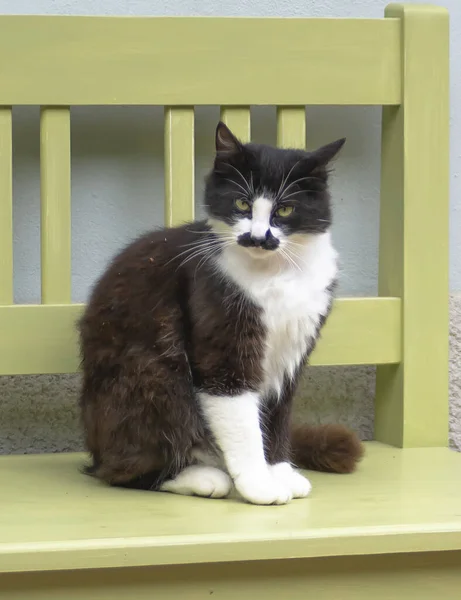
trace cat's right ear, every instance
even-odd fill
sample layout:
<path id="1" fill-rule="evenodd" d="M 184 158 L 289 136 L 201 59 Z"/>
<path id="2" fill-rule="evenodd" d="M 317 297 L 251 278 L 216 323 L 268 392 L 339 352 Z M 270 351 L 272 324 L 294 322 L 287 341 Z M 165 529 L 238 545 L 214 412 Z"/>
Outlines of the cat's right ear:
<path id="1" fill-rule="evenodd" d="M 222 153 L 229 154 L 236 154 L 242 150 L 242 146 L 241 142 L 237 139 L 228 127 L 221 121 L 217 124 L 215 140 L 216 146 L 216 152 L 220 154 Z"/>

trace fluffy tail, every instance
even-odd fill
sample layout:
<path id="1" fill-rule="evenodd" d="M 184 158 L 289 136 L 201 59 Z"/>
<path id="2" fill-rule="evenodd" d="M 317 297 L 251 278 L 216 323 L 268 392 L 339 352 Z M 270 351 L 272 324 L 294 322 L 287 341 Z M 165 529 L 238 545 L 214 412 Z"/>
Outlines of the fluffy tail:
<path id="1" fill-rule="evenodd" d="M 333 473 L 350 473 L 354 471 L 364 452 L 363 446 L 356 434 L 342 425 L 327 424 L 318 426 L 301 425 L 293 427 L 291 439 L 294 463 L 300 468 Z"/>

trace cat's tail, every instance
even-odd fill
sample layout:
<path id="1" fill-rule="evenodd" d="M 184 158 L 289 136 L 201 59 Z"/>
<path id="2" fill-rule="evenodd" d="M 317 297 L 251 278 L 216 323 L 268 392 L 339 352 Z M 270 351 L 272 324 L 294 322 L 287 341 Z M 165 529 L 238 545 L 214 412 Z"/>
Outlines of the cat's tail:
<path id="1" fill-rule="evenodd" d="M 302 425 L 295 425 L 292 430 L 291 438 L 293 461 L 298 468 L 334 473 L 349 473 L 353 472 L 364 453 L 363 445 L 355 433 L 351 430 L 341 425 L 326 424 L 318 426 Z"/>

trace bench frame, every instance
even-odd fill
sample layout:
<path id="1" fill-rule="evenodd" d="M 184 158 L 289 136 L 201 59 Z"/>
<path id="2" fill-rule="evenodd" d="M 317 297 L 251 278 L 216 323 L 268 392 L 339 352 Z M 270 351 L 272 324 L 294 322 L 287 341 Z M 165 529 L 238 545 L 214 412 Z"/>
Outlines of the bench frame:
<path id="1" fill-rule="evenodd" d="M 244 140 L 250 140 L 250 105 L 277 105 L 277 141 L 280 146 L 305 147 L 306 135 L 306 104 L 383 105 L 379 278 L 379 297 L 339 299 L 310 363 L 320 365 L 377 364 L 375 439 L 361 468 L 347 478 L 315 473 L 313 498 L 283 507 L 254 507 L 235 502 L 175 497 L 108 488 L 78 473 L 83 457 L 70 454 L 0 457 L 0 468 L 6 483 L 0 486 L 0 598 L 121 598 L 202 598 L 215 592 L 222 599 L 257 597 L 305 599 L 307 589 L 316 597 L 337 599 L 432 597 L 458 598 L 461 581 L 460 455 L 448 450 L 448 15 L 444 9 L 430 6 L 390 4 L 383 19 L 258 19 L 67 17 L 0 17 L 0 242 L 0 374 L 70 373 L 79 369 L 75 322 L 83 307 L 71 301 L 71 191 L 70 105 L 165 105 L 165 223 L 170 226 L 194 218 L 194 105 L 220 105 L 224 121 Z M 13 275 L 12 106 L 20 104 L 41 105 L 41 305 L 14 304 Z M 239 40 L 229 54 L 223 40 Z"/>
<path id="2" fill-rule="evenodd" d="M 305 147 L 306 133 L 305 104 L 383 104 L 379 298 L 339 300 L 311 364 L 378 364 L 375 439 L 397 446 L 447 446 L 448 424 L 448 17 L 445 9 L 429 6 L 390 5 L 384 19 L 231 19 L 197 18 L 0 17 L 0 55 L 5 57 L 0 74 L 0 325 L 0 374 L 66 373 L 78 370 L 77 339 L 74 324 L 82 306 L 71 304 L 70 104 L 165 104 L 165 222 L 169 226 L 194 218 L 194 104 L 221 104 L 223 120 L 245 140 L 250 139 L 250 104 L 277 104 L 277 142 L 283 146 Z M 16 104 L 41 105 L 41 305 L 30 306 L 13 304 L 12 162 L 12 108 Z M 220 39 L 239 39 L 239 48 L 228 55 Z M 187 56 L 176 47 L 178 37 L 188 48 Z M 272 84 L 281 77 L 284 85 Z"/>

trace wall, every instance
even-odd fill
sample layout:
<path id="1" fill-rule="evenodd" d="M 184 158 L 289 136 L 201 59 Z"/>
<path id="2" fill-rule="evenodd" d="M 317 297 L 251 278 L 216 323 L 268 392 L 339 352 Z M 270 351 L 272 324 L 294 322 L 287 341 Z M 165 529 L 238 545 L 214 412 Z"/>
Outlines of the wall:
<path id="1" fill-rule="evenodd" d="M 145 229 L 147 223 L 160 224 L 162 220 L 163 183 L 162 166 L 162 110 L 158 108 L 76 108 L 72 114 L 73 188 L 72 223 L 73 249 L 73 300 L 84 301 L 91 285 L 111 254 L 127 241 Z M 334 236 L 342 259 L 341 294 L 346 295 L 372 295 L 376 292 L 377 272 L 377 236 L 379 221 L 379 172 L 380 110 L 372 107 L 308 107 L 309 144 L 314 146 L 345 135 L 349 141 L 337 165 L 333 185 L 335 220 Z M 162 0 L 0 0 L 0 14 L 214 15 L 275 16 L 381 17 L 386 0 L 322 0 L 278 0 L 256 1 L 177 0 L 173 3 Z M 72 449 L 81 447 L 75 405 L 78 376 L 65 377 L 0 378 L 0 452 Z M 14 113 L 14 156 L 15 298 L 17 302 L 37 302 L 39 297 L 38 109 L 19 107 Z M 461 259 L 461 211 L 459 203 L 461 188 L 461 114 L 459 110 L 461 81 L 461 3 L 457 0 L 433 3 L 449 8 L 451 15 L 451 104 L 451 142 L 450 285 L 452 292 L 452 416 L 459 412 L 460 383 L 459 360 L 461 349 Z M 373 369 L 354 368 L 350 369 L 315 369 L 307 373 L 298 405 L 302 416 L 317 420 L 339 420 L 351 424 L 365 437 L 371 436 L 373 417 Z M 203 176 L 210 162 L 214 126 L 218 117 L 217 108 L 202 108 L 197 111 L 197 208 L 199 212 Z M 275 138 L 274 111 L 270 108 L 254 110 L 254 138 L 259 141 L 273 142 Z M 461 435 L 452 419 L 453 442 L 461 447 Z"/>

